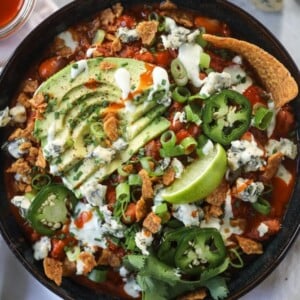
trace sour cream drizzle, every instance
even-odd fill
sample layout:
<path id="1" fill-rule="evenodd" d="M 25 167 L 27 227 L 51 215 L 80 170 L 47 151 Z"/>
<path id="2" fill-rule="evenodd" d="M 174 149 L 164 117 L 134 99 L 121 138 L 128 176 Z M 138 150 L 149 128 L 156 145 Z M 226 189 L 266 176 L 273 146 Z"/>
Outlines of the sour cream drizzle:
<path id="1" fill-rule="evenodd" d="M 185 68 L 187 72 L 188 77 L 191 81 L 194 86 L 196 87 L 200 87 L 203 83 L 203 82 L 199 77 L 199 68 L 200 56 L 203 51 L 203 49 L 198 44 L 194 44 L 187 43 L 183 44 L 179 47 L 179 49 L 178 58 Z"/>
<path id="2" fill-rule="evenodd" d="M 115 72 L 114 76 L 116 83 L 121 90 L 122 92 L 122 99 L 127 99 L 130 92 L 130 73 L 124 68 L 120 68 Z"/>
<path id="3" fill-rule="evenodd" d="M 75 79 L 77 76 L 83 72 L 88 72 L 88 65 L 86 60 L 84 59 L 73 64 L 71 68 L 71 73 L 70 75 L 71 79 Z"/>

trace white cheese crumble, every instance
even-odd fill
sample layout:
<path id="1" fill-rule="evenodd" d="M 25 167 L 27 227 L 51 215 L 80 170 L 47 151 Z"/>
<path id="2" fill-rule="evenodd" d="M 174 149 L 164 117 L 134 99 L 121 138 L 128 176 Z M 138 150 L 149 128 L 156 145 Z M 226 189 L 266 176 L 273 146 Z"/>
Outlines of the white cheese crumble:
<path id="1" fill-rule="evenodd" d="M 225 72 L 220 73 L 216 72 L 210 72 L 207 77 L 203 80 L 204 84 L 201 89 L 199 93 L 202 97 L 206 98 L 209 97 L 218 91 L 222 90 L 222 89 L 230 87 L 232 83 L 230 74 Z"/>
<path id="2" fill-rule="evenodd" d="M 118 138 L 117 140 L 113 142 L 112 147 L 114 149 L 117 151 L 121 151 L 127 148 L 128 147 L 128 143 L 122 138 Z"/>
<path id="3" fill-rule="evenodd" d="M 180 111 L 176 112 L 175 113 L 172 121 L 173 125 L 178 121 L 181 123 L 185 123 L 187 122 L 186 115 L 184 111 L 182 112 L 178 112 Z"/>
<path id="4" fill-rule="evenodd" d="M 161 38 L 165 49 L 172 48 L 170 49 L 175 49 L 179 48 L 182 44 L 187 42 L 192 43 L 199 34 L 199 30 L 196 30 L 192 32 L 188 29 L 184 27 L 180 26 L 177 26 L 174 20 L 166 16 L 165 21 L 165 26 L 166 30 L 170 33 L 167 35 L 162 35 Z"/>
<path id="5" fill-rule="evenodd" d="M 119 27 L 117 30 L 116 36 L 124 43 L 129 43 L 135 41 L 139 39 L 139 36 L 136 29 L 130 29 L 126 27 Z"/>
<path id="6" fill-rule="evenodd" d="M 262 182 L 256 181 L 258 182 L 253 182 L 252 180 L 246 179 L 239 177 L 236 181 L 236 188 L 238 192 L 237 197 L 242 200 L 246 202 L 250 202 L 252 203 L 256 202 L 258 198 L 264 190 L 264 186 Z"/>
<path id="7" fill-rule="evenodd" d="M 50 126 L 47 133 L 47 143 L 43 148 L 43 153 L 46 159 L 47 158 L 55 158 L 59 156 L 65 149 L 65 141 L 67 141 L 69 137 L 69 132 L 66 130 L 62 131 L 59 135 L 56 136 L 56 122 L 53 122 Z"/>
<path id="8" fill-rule="evenodd" d="M 114 76 L 117 86 L 121 89 L 122 93 L 122 98 L 123 100 L 127 99 L 131 89 L 131 84 L 130 82 L 131 78 L 130 74 L 128 70 L 124 68 L 118 68 L 114 74 Z"/>
<path id="9" fill-rule="evenodd" d="M 9 107 L 4 108 L 6 109 L 0 111 L 0 127 L 4 127 L 10 122 L 11 118 L 9 114 Z"/>
<path id="10" fill-rule="evenodd" d="M 242 167 L 243 167 L 246 172 L 256 171 L 260 169 L 261 167 L 265 165 L 265 160 L 263 159 L 264 151 L 260 149 L 254 139 L 253 137 L 251 141 L 245 140 L 237 140 L 231 142 L 231 148 L 227 152 L 228 165 L 232 171 L 234 171 Z"/>
<path id="11" fill-rule="evenodd" d="M 171 165 L 175 172 L 175 178 L 180 178 L 184 170 L 184 167 L 181 161 L 176 158 L 173 158 L 171 162 Z"/>
<path id="12" fill-rule="evenodd" d="M 136 233 L 135 237 L 135 241 L 136 245 L 141 251 L 143 255 L 149 255 L 149 251 L 146 249 L 152 244 L 153 240 L 153 237 L 151 233 L 149 232 L 145 232 L 145 231 L 143 228 L 142 231 Z"/>
<path id="13" fill-rule="evenodd" d="M 202 152 L 204 155 L 208 155 L 214 148 L 214 145 L 210 139 L 208 139 L 206 143 L 202 148 Z"/>
<path id="14" fill-rule="evenodd" d="M 140 296 L 141 288 L 138 284 L 134 276 L 130 276 L 126 281 L 124 285 L 124 290 L 126 293 L 127 294 L 133 298 L 139 298 Z"/>
<path id="15" fill-rule="evenodd" d="M 121 266 L 119 270 L 119 275 L 122 277 L 127 277 L 129 273 L 129 271 L 123 266 Z"/>
<path id="16" fill-rule="evenodd" d="M 86 198 L 86 199 L 91 205 L 96 206 L 101 206 L 104 204 L 106 192 L 107 190 L 107 186 L 101 184 L 96 181 L 90 181 L 86 183 L 82 185 L 81 184 L 80 191 L 81 195 Z"/>
<path id="17" fill-rule="evenodd" d="M 261 222 L 259 226 L 257 228 L 259 235 L 259 237 L 262 237 L 268 232 L 269 228 L 265 223 Z"/>
<path id="18" fill-rule="evenodd" d="M 230 88 L 242 94 L 248 87 L 252 85 L 253 81 L 252 80 L 246 73 L 242 67 L 238 64 L 234 64 L 224 68 L 223 72 L 229 73 L 231 77 L 231 81 L 232 87 Z"/>
<path id="19" fill-rule="evenodd" d="M 111 148 L 105 148 L 99 145 L 98 145 L 93 151 L 86 156 L 89 158 L 95 158 L 100 163 L 110 163 L 113 159 L 115 156 L 115 150 Z"/>
<path id="20" fill-rule="evenodd" d="M 100 215 L 97 211 L 93 210 L 91 204 L 86 204 L 79 202 L 75 209 L 75 215 L 78 215 L 84 211 L 88 211 L 92 213 L 92 217 L 86 222 L 85 222 L 81 228 L 78 228 L 75 223 L 76 217 L 72 218 L 70 226 L 70 233 L 74 234 L 75 238 L 81 241 L 83 245 L 89 247 L 98 246 L 106 249 L 107 245 L 106 236 L 111 235 L 120 238 L 124 237 L 124 226 L 114 219 L 111 212 L 106 205 L 99 207 Z"/>
<path id="21" fill-rule="evenodd" d="M 241 56 L 237 55 L 233 57 L 232 61 L 233 63 L 241 65 L 243 61 Z"/>
<path id="22" fill-rule="evenodd" d="M 17 123 L 24 123 L 27 119 L 26 109 L 23 105 L 19 104 L 17 104 L 17 105 L 11 108 L 9 112 L 11 116 L 13 121 Z"/>
<path id="23" fill-rule="evenodd" d="M 11 203 L 15 206 L 19 208 L 20 214 L 24 217 L 25 217 L 30 206 L 32 201 L 27 197 L 24 195 L 16 195 L 11 199 Z"/>
<path id="24" fill-rule="evenodd" d="M 88 67 L 87 60 L 83 59 L 76 62 L 77 63 L 72 64 L 71 69 L 70 75 L 71 79 L 74 79 L 82 73 L 84 73 L 82 72 L 88 73 Z"/>
<path id="25" fill-rule="evenodd" d="M 188 204 L 190 203 L 186 204 L 174 205 L 172 206 L 173 210 L 173 216 L 180 221 L 186 226 L 198 226 L 200 225 L 200 221 L 203 217 L 203 213 L 202 209 L 194 204 Z"/>
<path id="26" fill-rule="evenodd" d="M 234 64 L 229 66 L 228 66 L 224 68 L 223 72 L 225 72 L 229 74 L 230 75 L 232 84 L 234 85 L 241 82 L 242 81 L 246 78 L 246 73 L 242 68 L 240 65 Z"/>
<path id="27" fill-rule="evenodd" d="M 18 139 L 13 140 L 7 144 L 7 150 L 11 156 L 17 159 L 22 157 L 24 154 L 28 153 L 28 150 L 20 150 L 20 146 L 25 142 L 26 142 L 26 139 L 22 138 L 18 138 Z"/>
<path id="28" fill-rule="evenodd" d="M 77 258 L 76 263 L 76 275 L 80 275 L 84 274 L 85 264 L 85 262 L 79 258 Z"/>
<path id="29" fill-rule="evenodd" d="M 43 236 L 42 238 L 33 244 L 34 258 L 36 260 L 41 260 L 48 256 L 49 251 L 51 250 L 51 241 L 49 237 Z"/>
<path id="30" fill-rule="evenodd" d="M 278 140 L 270 139 L 267 144 L 266 149 L 268 156 L 270 156 L 275 153 L 278 152 L 280 152 L 285 156 L 291 159 L 295 159 L 297 155 L 297 145 L 292 142 L 291 140 L 284 138 L 280 138 L 279 142 Z"/>

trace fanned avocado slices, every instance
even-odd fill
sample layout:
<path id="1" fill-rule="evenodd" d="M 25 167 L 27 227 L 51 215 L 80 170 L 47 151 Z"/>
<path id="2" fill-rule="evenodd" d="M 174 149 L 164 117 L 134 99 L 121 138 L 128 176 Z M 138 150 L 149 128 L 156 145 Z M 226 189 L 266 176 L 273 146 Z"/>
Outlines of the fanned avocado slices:
<path id="1" fill-rule="evenodd" d="M 154 67 L 142 61 L 125 58 L 105 58 L 101 57 L 79 61 L 66 67 L 44 82 L 35 94 L 42 94 L 48 105 L 42 119 L 36 120 L 35 124 L 34 135 L 41 143 L 44 155 L 50 166 L 50 172 L 61 175 L 65 184 L 76 193 L 80 195 L 80 186 L 92 180 L 100 181 L 113 172 L 149 141 L 159 135 L 169 127 L 169 121 L 160 116 L 166 109 L 165 105 L 160 105 L 148 96 L 151 89 L 151 80 L 141 84 L 142 75 Z M 103 129 L 103 117 L 110 109 L 118 115 L 118 125 L 119 137 L 124 145 L 120 148 L 104 145 L 105 133 Z M 125 69 L 125 73 L 130 75 L 130 89 L 128 99 L 124 99 L 124 89 L 116 79 L 115 72 L 121 68 Z"/>

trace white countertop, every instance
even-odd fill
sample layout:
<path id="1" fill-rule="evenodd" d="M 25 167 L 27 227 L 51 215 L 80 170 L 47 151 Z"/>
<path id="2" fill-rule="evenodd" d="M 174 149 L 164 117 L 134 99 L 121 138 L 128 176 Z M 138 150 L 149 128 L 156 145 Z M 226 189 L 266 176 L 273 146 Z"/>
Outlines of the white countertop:
<path id="1" fill-rule="evenodd" d="M 61 298 L 55 295 L 43 286 L 29 274 L 17 259 L 12 254 L 0 235 L 0 264 L 1 268 L 0 277 L 0 300 L 38 300 L 42 299 L 49 300 L 61 300 Z M 245 296 L 240 299 L 245 300 L 263 300 L 267 299 L 276 300 L 281 300 L 285 299 L 292 300 L 300 300 L 300 286 L 298 280 L 300 277 L 300 238 L 299 236 L 283 261 L 271 275 L 257 287 Z M 282 43 L 286 48 L 298 66 L 300 68 L 300 0 L 285 0 L 283 12 L 277 13 L 266 13 L 259 11 L 252 5 L 250 0 L 232 0 L 232 2 L 240 6 L 248 12 L 253 15 L 271 31 Z M 57 7 L 61 7 L 72 0 L 53 0 Z M 37 0 L 41 3 L 37 5 L 34 13 L 39 13 L 40 5 L 46 5 L 43 0 Z M 47 4 L 53 1 L 47 0 Z M 0 52 L 0 62 L 1 60 L 1 50 Z"/>

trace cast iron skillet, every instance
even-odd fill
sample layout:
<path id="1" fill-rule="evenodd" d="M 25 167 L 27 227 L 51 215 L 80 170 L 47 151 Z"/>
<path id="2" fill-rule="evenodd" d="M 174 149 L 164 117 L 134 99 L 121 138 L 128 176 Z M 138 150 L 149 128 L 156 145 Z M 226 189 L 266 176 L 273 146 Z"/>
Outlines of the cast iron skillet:
<path id="1" fill-rule="evenodd" d="M 29 66 L 40 54 L 56 34 L 64 30 L 69 26 L 92 15 L 99 10 L 110 6 L 117 1 L 101 0 L 87 0 L 83 1 L 77 0 L 58 11 L 48 18 L 31 33 L 19 46 L 3 71 L 0 80 L 0 110 L 8 105 Z M 277 57 L 289 70 L 300 87 L 300 77 L 298 69 L 287 52 L 271 33 L 260 23 L 252 17 L 234 5 L 222 0 L 173 0 L 180 6 L 197 10 L 202 14 L 222 20 L 229 24 L 234 36 L 256 44 Z M 264 254 L 247 267 L 239 272 L 229 284 L 230 294 L 229 299 L 237 299 L 262 281 L 281 261 L 297 235 L 299 228 L 298 220 L 300 213 L 300 189 L 299 166 L 298 167 L 296 185 L 284 219 L 281 231 L 267 246 Z M 31 246 L 25 239 L 10 210 L 5 187 L 3 176 L 0 176 L 0 227 L 3 237 L 12 251 L 30 273 L 44 285 L 62 298 L 72 300 L 79 300 L 113 299 L 107 295 L 97 295 L 92 291 L 80 286 L 69 279 L 65 278 L 59 288 L 44 276 L 41 263 L 34 261 Z M 300 96 L 292 103 L 298 123 L 300 119 Z M 141 2 L 137 0 L 124 0 L 122 5 Z M 3 143 L 5 134 L 5 128 L 0 133 L 0 142 Z M 3 162 L 0 167 L 1 175 L 4 171 Z M 2 154 L 1 160 L 5 161 L 5 156 Z"/>

